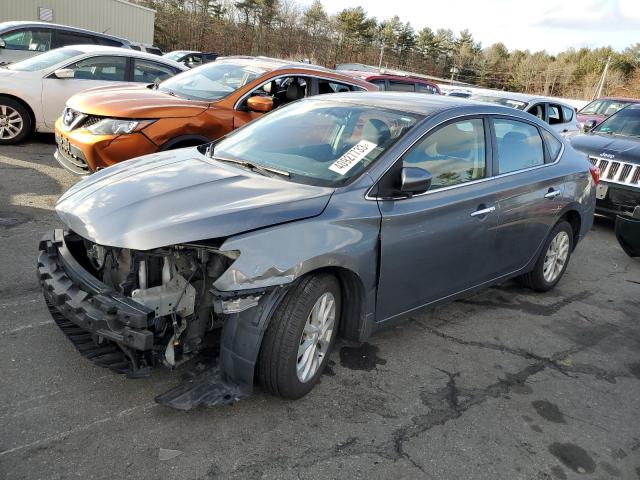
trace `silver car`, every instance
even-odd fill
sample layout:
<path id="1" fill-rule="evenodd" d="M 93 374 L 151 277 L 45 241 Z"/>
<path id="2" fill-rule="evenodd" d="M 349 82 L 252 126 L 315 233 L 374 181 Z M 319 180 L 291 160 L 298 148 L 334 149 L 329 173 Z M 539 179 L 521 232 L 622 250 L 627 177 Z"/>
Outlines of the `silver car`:
<path id="1" fill-rule="evenodd" d="M 326 365 L 337 335 L 361 341 L 421 309 L 450 301 L 512 278 L 537 291 L 548 291 L 562 278 L 574 248 L 592 227 L 597 173 L 587 160 L 544 123 L 522 111 L 447 97 L 381 92 L 322 95 L 292 103 L 241 128 L 216 143 L 146 156 L 107 168 L 79 182 L 61 197 L 56 208 L 64 227 L 46 234 L 39 245 L 38 274 L 51 315 L 80 352 L 98 364 L 134 377 L 146 375 L 157 365 L 176 366 L 212 343 L 219 348 L 219 361 L 156 400 L 179 409 L 233 402 L 252 393 L 255 377 L 266 391 L 288 398 L 299 398 L 311 390 Z"/>
<path id="2" fill-rule="evenodd" d="M 0 65 L 16 62 L 48 51 L 53 49 L 71 45 L 90 44 L 113 47 L 131 48 L 129 40 L 110 35 L 79 28 L 45 22 L 22 21 L 0 22 Z"/>
<path id="3" fill-rule="evenodd" d="M 469 99 L 484 102 L 511 107 L 516 109 L 525 111 L 548 123 L 555 131 L 563 135 L 572 132 L 576 132 L 580 130 L 580 126 L 575 109 L 570 105 L 554 99 L 526 94 L 506 92 L 497 92 L 489 94 L 485 93 L 470 96 Z"/>

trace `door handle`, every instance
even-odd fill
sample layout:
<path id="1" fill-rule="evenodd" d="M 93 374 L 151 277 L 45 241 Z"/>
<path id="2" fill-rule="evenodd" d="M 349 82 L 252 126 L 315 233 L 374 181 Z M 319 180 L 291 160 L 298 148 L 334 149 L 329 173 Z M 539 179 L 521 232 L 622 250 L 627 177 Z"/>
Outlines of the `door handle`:
<path id="1" fill-rule="evenodd" d="M 495 211 L 496 209 L 495 206 L 493 206 L 479 210 L 477 210 L 470 214 L 471 217 L 477 217 L 486 215 L 491 213 Z"/>
<path id="2" fill-rule="evenodd" d="M 562 193 L 558 190 L 550 189 L 549 192 L 544 195 L 545 198 L 549 199 L 553 199 L 561 194 Z"/>

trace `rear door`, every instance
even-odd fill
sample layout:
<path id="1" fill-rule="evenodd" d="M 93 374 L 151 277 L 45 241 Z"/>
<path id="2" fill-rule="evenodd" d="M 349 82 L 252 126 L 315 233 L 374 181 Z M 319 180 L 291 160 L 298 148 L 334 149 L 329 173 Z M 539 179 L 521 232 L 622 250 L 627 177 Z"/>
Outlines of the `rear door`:
<path id="1" fill-rule="evenodd" d="M 429 171 L 433 177 L 432 185 L 426 193 L 407 198 L 377 198 L 382 217 L 380 275 L 377 303 L 377 320 L 382 321 L 473 287 L 490 279 L 496 215 L 490 163 L 491 153 L 487 121 L 481 117 L 466 117 L 453 120 L 428 133 L 411 148 L 387 173 L 380 184 L 388 183 L 387 176 L 399 175 L 401 167 L 418 167 Z"/>
<path id="2" fill-rule="evenodd" d="M 128 76 L 128 58 L 124 56 L 115 56 L 99 55 L 82 59 L 65 67 L 74 70 L 74 78 L 58 79 L 53 72 L 43 79 L 42 100 L 44 121 L 48 127 L 53 128 L 55 122 L 61 115 L 67 100 L 76 93 L 92 88 L 121 84 L 127 84 Z"/>
<path id="3" fill-rule="evenodd" d="M 492 117 L 492 123 L 494 138 L 494 170 L 497 176 L 495 183 L 497 197 L 497 221 L 495 251 L 500 253 L 495 263 L 496 269 L 495 273 L 496 277 L 514 272 L 524 267 L 534 256 L 546 237 L 562 206 L 563 185 L 564 177 L 558 173 L 553 164 L 562 148 L 560 142 L 547 132 L 542 131 L 532 123 L 507 117 Z M 556 144 L 547 147 L 542 139 L 548 135 Z"/>

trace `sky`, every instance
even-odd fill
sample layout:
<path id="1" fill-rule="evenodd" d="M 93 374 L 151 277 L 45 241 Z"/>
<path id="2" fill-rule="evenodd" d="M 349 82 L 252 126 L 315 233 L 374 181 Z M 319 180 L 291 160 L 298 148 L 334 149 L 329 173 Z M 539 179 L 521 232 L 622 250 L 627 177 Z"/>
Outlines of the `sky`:
<path id="1" fill-rule="evenodd" d="M 544 50 L 552 54 L 571 48 L 612 46 L 617 51 L 640 42 L 640 0 L 537 0 L 533 1 L 511 0 L 452 0 L 446 1 L 408 0 L 320 0 L 331 15 L 347 7 L 362 6 L 369 16 L 375 16 L 379 21 L 398 15 L 403 22 L 409 21 L 417 32 L 426 25 L 434 31 L 439 28 L 452 29 L 455 33 L 468 28 L 476 41 L 482 42 L 483 48 L 497 42 L 503 42 L 509 50 L 518 49 L 535 51 Z M 313 0 L 299 0 L 302 5 L 309 5 Z"/>

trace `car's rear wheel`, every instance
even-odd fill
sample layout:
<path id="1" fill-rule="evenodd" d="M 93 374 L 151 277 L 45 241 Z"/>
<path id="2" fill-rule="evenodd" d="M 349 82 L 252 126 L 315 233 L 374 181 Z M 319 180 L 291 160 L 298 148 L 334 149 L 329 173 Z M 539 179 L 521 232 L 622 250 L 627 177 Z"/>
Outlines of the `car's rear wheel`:
<path id="1" fill-rule="evenodd" d="M 573 250 L 573 230 L 569 222 L 562 220 L 552 230 L 545 243 L 533 270 L 518 278 L 521 284 L 534 290 L 542 292 L 547 291 L 554 287 L 560 280 L 567 268 L 571 254 Z"/>
<path id="2" fill-rule="evenodd" d="M 30 114 L 24 106 L 19 102 L 7 97 L 0 97 L 0 145 L 5 145 L 18 143 L 25 139 L 31 131 L 32 127 L 32 122 Z"/>
<path id="3" fill-rule="evenodd" d="M 286 398 L 297 399 L 308 393 L 317 382 L 325 367 L 334 344 L 341 310 L 341 293 L 338 281 L 329 274 L 305 276 L 286 296 L 276 310 L 263 339 L 258 364 L 258 378 L 263 388 L 270 393 Z"/>

